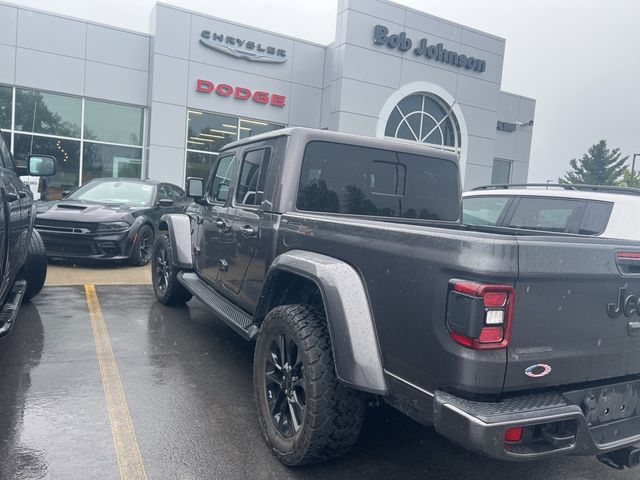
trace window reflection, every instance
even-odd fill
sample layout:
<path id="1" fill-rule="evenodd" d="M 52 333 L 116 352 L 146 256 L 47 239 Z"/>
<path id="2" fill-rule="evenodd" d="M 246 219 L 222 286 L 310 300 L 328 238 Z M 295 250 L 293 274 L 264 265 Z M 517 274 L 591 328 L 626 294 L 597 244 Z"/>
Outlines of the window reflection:
<path id="1" fill-rule="evenodd" d="M 217 154 L 215 154 L 187 151 L 186 178 L 193 177 L 200 178 L 206 181 L 213 166 L 217 158 Z"/>
<path id="2" fill-rule="evenodd" d="M 492 177 L 491 184 L 506 184 L 510 182 L 511 172 L 511 161 L 499 159 L 495 158 L 493 162 Z"/>
<path id="3" fill-rule="evenodd" d="M 84 139 L 131 145 L 142 145 L 143 129 L 143 108 L 110 103 L 92 100 L 85 100 L 85 106 L 84 129 Z"/>
<path id="4" fill-rule="evenodd" d="M 237 118 L 225 115 L 213 114 L 190 110 L 188 118 L 188 130 L 187 149 L 215 152 L 219 151 L 222 147 L 231 142 L 237 140 Z"/>
<path id="5" fill-rule="evenodd" d="M 11 129 L 12 102 L 12 87 L 0 85 L 0 129 Z"/>
<path id="6" fill-rule="evenodd" d="M 114 145 L 100 144 L 89 142 L 85 142 L 83 148 L 83 166 L 82 183 L 84 184 L 95 178 L 110 177 L 118 177 L 141 178 L 142 156 L 142 149 L 134 147 L 126 147 Z"/>
<path id="7" fill-rule="evenodd" d="M 53 200 L 61 198 L 63 191 L 73 189 L 78 185 L 79 173 L 80 141 L 24 134 L 15 134 L 14 159 L 19 166 L 26 166 L 30 154 L 53 155 L 57 161 L 57 174 L 52 177 L 43 177 L 39 190 L 41 194 L 41 200 Z"/>
<path id="8" fill-rule="evenodd" d="M 215 162 L 217 153 L 227 144 L 237 140 L 262 133 L 284 128 L 284 125 L 270 123 L 257 120 L 240 118 L 233 116 L 210 113 L 194 110 L 188 110 L 188 134 L 186 144 L 187 151 L 186 164 L 186 177 L 208 178 L 212 166 Z"/>
<path id="9" fill-rule="evenodd" d="M 22 89 L 16 88 L 15 129 L 21 131 L 48 134 L 76 138 L 80 138 L 82 102 L 81 98 Z"/>
<path id="10" fill-rule="evenodd" d="M 240 119 L 240 138 L 245 138 L 259 134 L 279 129 L 284 128 L 282 125 L 274 124 L 252 120 L 244 119 Z"/>

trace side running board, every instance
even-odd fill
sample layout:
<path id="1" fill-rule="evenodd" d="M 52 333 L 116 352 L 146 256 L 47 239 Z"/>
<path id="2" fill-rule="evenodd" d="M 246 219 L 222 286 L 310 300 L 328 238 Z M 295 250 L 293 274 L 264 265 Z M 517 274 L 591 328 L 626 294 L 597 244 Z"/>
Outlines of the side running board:
<path id="1" fill-rule="evenodd" d="M 194 272 L 179 272 L 177 277 L 181 284 L 208 307 L 238 333 L 247 340 L 252 340 L 257 334 L 259 330 L 257 326 L 253 323 L 253 318 L 218 293 L 199 278 Z"/>
<path id="2" fill-rule="evenodd" d="M 25 280 L 16 281 L 12 289 L 9 293 L 5 304 L 0 313 L 0 338 L 9 333 L 14 323 L 18 313 L 19 308 L 22 302 L 27 285 Z"/>

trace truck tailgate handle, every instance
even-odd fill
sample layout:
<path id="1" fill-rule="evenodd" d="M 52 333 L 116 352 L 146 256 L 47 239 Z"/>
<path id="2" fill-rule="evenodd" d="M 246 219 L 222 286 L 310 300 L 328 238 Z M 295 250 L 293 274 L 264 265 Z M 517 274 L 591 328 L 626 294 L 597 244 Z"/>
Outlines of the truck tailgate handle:
<path id="1" fill-rule="evenodd" d="M 640 274 L 640 252 L 616 251 L 616 263 L 621 274 L 626 275 Z"/>

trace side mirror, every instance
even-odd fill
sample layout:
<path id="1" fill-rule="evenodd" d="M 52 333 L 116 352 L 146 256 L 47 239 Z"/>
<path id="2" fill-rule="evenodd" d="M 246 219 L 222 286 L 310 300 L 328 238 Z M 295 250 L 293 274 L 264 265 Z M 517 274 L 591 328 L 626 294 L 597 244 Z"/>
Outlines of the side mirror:
<path id="1" fill-rule="evenodd" d="M 170 207 L 174 205 L 174 201 L 171 199 L 167 198 L 163 198 L 158 200 L 157 205 L 160 207 Z"/>
<path id="2" fill-rule="evenodd" d="M 67 197 L 71 192 L 70 190 L 64 190 L 61 192 L 62 198 L 63 198 Z"/>
<path id="3" fill-rule="evenodd" d="M 28 171 L 28 175 L 35 176 L 52 176 L 56 174 L 56 160 L 53 156 L 41 155 L 30 155 L 29 158 Z"/>
<path id="4" fill-rule="evenodd" d="M 204 183 L 203 179 L 194 177 L 188 177 L 186 184 L 186 193 L 187 197 L 194 199 L 199 199 L 203 197 L 204 193 Z"/>

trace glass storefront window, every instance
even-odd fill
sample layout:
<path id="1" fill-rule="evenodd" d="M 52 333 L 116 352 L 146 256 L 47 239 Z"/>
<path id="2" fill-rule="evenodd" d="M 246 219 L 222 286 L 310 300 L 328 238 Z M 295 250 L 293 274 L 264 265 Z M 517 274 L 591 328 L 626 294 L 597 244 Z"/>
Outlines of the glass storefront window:
<path id="1" fill-rule="evenodd" d="M 92 100 L 85 100 L 84 135 L 84 139 L 131 145 L 142 145 L 143 137 L 144 108 L 110 103 Z"/>
<path id="2" fill-rule="evenodd" d="M 17 88 L 16 93 L 16 108 L 15 129 L 21 131 L 47 134 L 68 137 L 79 138 L 81 130 L 82 100 L 81 98 L 22 89 Z"/>
<path id="3" fill-rule="evenodd" d="M 285 127 L 283 125 L 273 124 L 254 120 L 244 119 L 241 118 L 239 126 L 240 134 L 240 138 L 245 138 L 267 132 L 280 129 Z"/>
<path id="4" fill-rule="evenodd" d="M 0 85 L 0 129 L 11 129 L 12 103 L 12 87 Z"/>
<path id="5" fill-rule="evenodd" d="M 11 137 L 11 133 L 7 131 L 1 131 L 0 134 L 2 134 L 6 144 L 11 151 L 12 146 Z"/>
<path id="6" fill-rule="evenodd" d="M 83 148 L 83 164 L 82 183 L 85 184 L 94 178 L 111 177 L 120 177 L 141 178 L 142 156 L 142 148 L 120 146 L 85 142 Z"/>
<path id="7" fill-rule="evenodd" d="M 80 141 L 24 134 L 15 134 L 14 159 L 18 165 L 26 165 L 30 154 L 53 155 L 57 161 L 57 174 L 52 177 L 43 177 L 38 190 L 41 191 L 41 200 L 52 200 L 61 198 L 63 191 L 73 189 L 78 185 L 79 175 Z"/>
<path id="8" fill-rule="evenodd" d="M 190 109 L 188 117 L 188 126 L 187 149 L 214 152 L 218 152 L 222 147 L 231 142 L 237 140 L 237 117 L 193 111 Z"/>
<path id="9" fill-rule="evenodd" d="M 217 154 L 195 152 L 187 151 L 186 168 L 186 178 L 192 177 L 201 178 L 206 182 L 210 172 L 217 159 Z"/>
<path id="10" fill-rule="evenodd" d="M 510 182 L 511 172 L 511 168 L 512 162 L 507 160 L 499 159 L 495 158 L 493 162 L 492 177 L 491 184 L 507 184 Z"/>
<path id="11" fill-rule="evenodd" d="M 263 133 L 283 128 L 283 125 L 225 115 L 189 110 L 188 115 L 188 136 L 186 144 L 187 151 L 186 164 L 186 177 L 198 177 L 206 180 L 209 176 L 210 170 L 217 158 L 210 154 L 216 154 L 226 145 L 236 140 Z"/>

